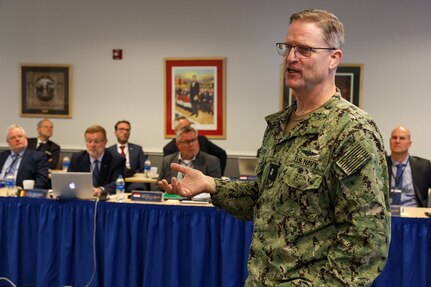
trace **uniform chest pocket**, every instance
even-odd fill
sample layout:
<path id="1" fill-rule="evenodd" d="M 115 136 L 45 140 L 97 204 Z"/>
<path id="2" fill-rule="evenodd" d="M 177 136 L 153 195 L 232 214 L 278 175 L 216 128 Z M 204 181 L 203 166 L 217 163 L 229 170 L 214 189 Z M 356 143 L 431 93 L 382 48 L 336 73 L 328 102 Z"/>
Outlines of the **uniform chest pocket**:
<path id="1" fill-rule="evenodd" d="M 288 186 L 295 189 L 304 190 L 309 190 L 318 189 L 322 183 L 322 176 L 306 168 L 302 167 L 290 167 L 289 165 L 286 169 L 284 181 Z"/>

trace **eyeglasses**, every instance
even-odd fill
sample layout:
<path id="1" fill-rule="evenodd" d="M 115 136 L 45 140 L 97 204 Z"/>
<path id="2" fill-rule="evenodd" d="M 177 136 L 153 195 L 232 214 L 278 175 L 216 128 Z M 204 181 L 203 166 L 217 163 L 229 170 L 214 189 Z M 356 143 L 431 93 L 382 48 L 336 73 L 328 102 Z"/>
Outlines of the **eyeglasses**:
<path id="1" fill-rule="evenodd" d="M 179 143 L 188 145 L 197 141 L 197 138 L 194 138 L 190 140 L 178 141 Z"/>
<path id="2" fill-rule="evenodd" d="M 292 45 L 285 43 L 276 43 L 277 52 L 280 56 L 287 57 L 292 49 L 293 47 L 295 55 L 299 58 L 308 58 L 311 56 L 312 52 L 317 52 L 314 50 L 328 50 L 328 51 L 332 50 L 336 50 L 337 48 L 330 47 L 324 48 L 316 47 L 298 46 Z"/>
<path id="3" fill-rule="evenodd" d="M 119 128 L 116 130 L 121 131 L 130 132 L 130 129 L 126 128 Z"/>
<path id="4" fill-rule="evenodd" d="M 20 140 L 26 136 L 22 135 L 15 135 L 17 136 L 12 136 L 7 138 L 7 140 L 13 141 L 18 140 Z"/>
<path id="5" fill-rule="evenodd" d="M 93 139 L 95 140 L 89 139 L 87 139 L 85 140 L 87 144 L 92 144 L 92 143 L 96 144 L 100 144 L 104 142 L 106 140 L 104 139 Z"/>

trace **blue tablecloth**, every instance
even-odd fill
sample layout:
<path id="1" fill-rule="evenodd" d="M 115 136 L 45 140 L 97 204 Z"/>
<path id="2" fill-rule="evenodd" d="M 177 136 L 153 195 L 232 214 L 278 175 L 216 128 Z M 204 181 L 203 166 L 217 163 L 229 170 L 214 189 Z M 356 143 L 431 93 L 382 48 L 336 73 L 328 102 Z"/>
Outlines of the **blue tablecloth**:
<path id="1" fill-rule="evenodd" d="M 210 207 L 125 204 L 101 202 L 97 205 L 96 221 L 95 254 L 93 248 L 95 202 L 85 201 L 54 201 L 42 199 L 14 198 L 0 198 L 0 277 L 7 277 L 19 286 L 85 286 L 91 279 L 95 267 L 93 258 L 96 257 L 97 267 L 91 286 L 201 287 L 205 286 L 234 287 L 243 286 L 247 273 L 247 259 L 252 231 L 252 223 L 237 220 L 223 211 Z M 374 281 L 373 287 L 424 287 L 431 286 L 431 219 L 399 218 L 394 217 L 392 221 L 392 236 L 389 259 L 383 273 Z"/>
<path id="2" fill-rule="evenodd" d="M 392 217 L 392 235 L 388 261 L 383 271 L 375 281 L 373 287 L 431 287 L 431 219 L 423 218 L 408 218 Z"/>
<path id="3" fill-rule="evenodd" d="M 237 220 L 228 214 L 212 207 L 123 204 L 100 202 L 97 209 L 95 239 L 97 268 L 92 286 L 173 286 L 230 286 L 235 287 L 243 285 L 247 275 L 246 264 L 252 232 L 252 223 Z M 93 257 L 93 221 L 95 209 L 95 202 L 85 201 L 54 201 L 43 199 L 11 198 L 0 198 L 0 277 L 7 277 L 19 286 L 85 286 L 90 280 L 94 270 Z"/>

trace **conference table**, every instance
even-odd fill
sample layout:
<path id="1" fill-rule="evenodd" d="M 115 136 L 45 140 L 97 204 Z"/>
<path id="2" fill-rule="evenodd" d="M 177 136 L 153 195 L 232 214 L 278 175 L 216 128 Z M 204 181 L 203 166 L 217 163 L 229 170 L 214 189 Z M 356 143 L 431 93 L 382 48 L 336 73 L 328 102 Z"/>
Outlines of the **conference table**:
<path id="1" fill-rule="evenodd" d="M 145 175 L 145 173 L 135 173 L 133 176 L 125 178 L 125 181 L 131 183 L 148 183 L 153 184 L 157 183 L 157 177 L 150 177 L 150 178 Z"/>
<path id="2" fill-rule="evenodd" d="M 182 203 L 176 200 L 148 204 L 132 201 L 117 203 L 113 197 L 112 201 L 103 202 L 72 200 L 62 201 L 46 199 L 15 197 L 0 197 L 0 277 L 7 277 L 18 286 L 88 286 L 126 286 L 215 286 L 243 286 L 247 273 L 246 265 L 252 230 L 252 223 L 238 220 L 207 203 Z"/>
<path id="3" fill-rule="evenodd" d="M 207 203 L 197 204 L 187 204 L 173 200 L 151 203 L 131 201 L 117 203 L 114 198 L 106 202 L 71 200 L 63 201 L 44 199 L 1 196 L 0 202 L 0 277 L 10 278 L 17 286 L 139 286 L 162 287 L 243 286 L 247 275 L 247 259 L 253 227 L 252 222 L 239 220 Z M 392 217 L 392 238 L 388 263 L 372 286 L 431 286 L 431 220 L 426 218 Z M 424 216 L 423 209 L 414 216 Z M 414 215 L 413 210 L 403 214 Z"/>

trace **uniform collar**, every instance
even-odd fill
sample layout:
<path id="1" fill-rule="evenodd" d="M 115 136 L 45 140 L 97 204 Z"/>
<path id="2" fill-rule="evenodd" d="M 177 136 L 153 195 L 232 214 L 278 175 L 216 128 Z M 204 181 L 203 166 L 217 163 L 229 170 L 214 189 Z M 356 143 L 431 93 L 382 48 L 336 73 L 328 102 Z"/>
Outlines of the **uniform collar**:
<path id="1" fill-rule="evenodd" d="M 304 123 L 307 123 L 307 118 L 296 126 L 295 128 L 290 132 L 297 135 L 314 134 L 318 134 L 322 127 L 322 126 L 326 124 L 325 120 L 334 107 L 339 104 L 343 100 L 340 92 L 338 88 L 337 88 L 336 92 L 328 101 L 311 113 L 308 117 L 312 117 L 319 120 L 313 121 L 312 125 L 307 125 L 303 128 Z M 296 110 L 296 102 L 282 111 L 269 115 L 265 119 L 269 127 L 274 130 L 276 134 L 280 133 L 284 135 L 284 128 L 288 119 L 289 119 L 291 113 Z M 302 127 L 300 129 L 297 127 Z"/>

